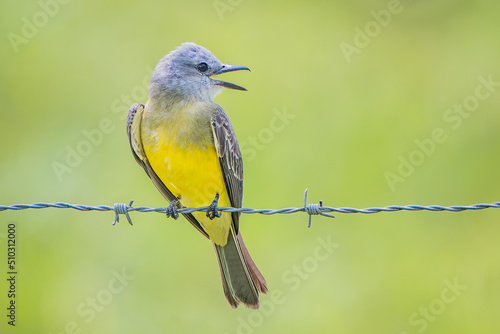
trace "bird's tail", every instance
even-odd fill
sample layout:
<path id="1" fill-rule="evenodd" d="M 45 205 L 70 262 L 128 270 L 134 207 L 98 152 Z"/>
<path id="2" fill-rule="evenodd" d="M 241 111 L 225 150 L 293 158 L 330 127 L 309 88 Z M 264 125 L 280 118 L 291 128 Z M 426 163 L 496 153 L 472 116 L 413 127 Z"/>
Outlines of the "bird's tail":
<path id="1" fill-rule="evenodd" d="M 225 246 L 214 245 L 215 250 L 219 265 L 224 293 L 231 307 L 236 308 L 240 302 L 251 308 L 255 309 L 259 309 L 259 293 L 267 293 L 266 281 L 251 258 L 249 253 L 244 243 L 240 233 L 235 233 L 232 226 Z"/>

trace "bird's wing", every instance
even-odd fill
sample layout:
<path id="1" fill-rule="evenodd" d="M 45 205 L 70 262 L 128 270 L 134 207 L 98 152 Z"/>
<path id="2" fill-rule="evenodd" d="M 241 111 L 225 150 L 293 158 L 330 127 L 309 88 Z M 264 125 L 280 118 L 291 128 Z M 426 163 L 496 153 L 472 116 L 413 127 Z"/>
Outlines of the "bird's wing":
<path id="1" fill-rule="evenodd" d="M 143 149 L 141 133 L 141 124 L 144 113 L 144 105 L 136 103 L 129 110 L 127 121 L 127 132 L 131 149 L 135 159 L 143 168 L 161 194 L 170 202 L 178 200 L 177 199 L 159 178 L 152 168 Z M 197 229 L 208 238 L 208 234 L 203 229 L 193 215 L 188 213 L 189 214 L 183 214 L 186 219 Z"/>
<path id="2" fill-rule="evenodd" d="M 243 165 L 241 152 L 232 126 L 227 115 L 221 107 L 217 105 L 217 109 L 212 118 L 212 127 L 216 151 L 218 155 L 221 168 L 225 184 L 232 207 L 242 208 L 243 184 Z M 235 226 L 235 232 L 238 233 L 239 217 L 241 213 L 233 213 L 233 222 Z"/>

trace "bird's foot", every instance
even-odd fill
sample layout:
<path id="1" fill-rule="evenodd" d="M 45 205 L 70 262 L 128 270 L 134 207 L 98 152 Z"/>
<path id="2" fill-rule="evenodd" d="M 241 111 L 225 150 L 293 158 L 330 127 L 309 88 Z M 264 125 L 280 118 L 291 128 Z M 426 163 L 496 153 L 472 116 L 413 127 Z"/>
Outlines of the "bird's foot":
<path id="1" fill-rule="evenodd" d="M 171 217 L 175 219 L 176 220 L 179 216 L 177 209 L 179 202 L 177 201 L 172 201 L 167 208 L 166 211 L 167 218 L 169 218 Z"/>
<path id="2" fill-rule="evenodd" d="M 221 215 L 218 209 L 218 207 L 219 193 L 217 193 L 214 200 L 213 201 L 210 205 L 207 210 L 206 216 L 210 219 L 212 220 L 217 217 L 218 218 L 220 218 Z"/>

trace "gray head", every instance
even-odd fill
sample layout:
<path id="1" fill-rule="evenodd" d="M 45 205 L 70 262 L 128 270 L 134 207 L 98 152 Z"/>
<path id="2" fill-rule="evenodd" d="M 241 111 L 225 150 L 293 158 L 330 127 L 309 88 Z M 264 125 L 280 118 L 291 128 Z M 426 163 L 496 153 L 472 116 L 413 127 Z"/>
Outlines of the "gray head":
<path id="1" fill-rule="evenodd" d="M 149 91 L 149 95 L 151 99 L 160 98 L 167 98 L 173 102 L 180 99 L 188 101 L 197 100 L 208 101 L 212 101 L 215 96 L 223 87 L 240 90 L 246 90 L 245 88 L 228 82 L 212 79 L 211 76 L 231 71 L 242 70 L 250 70 L 243 66 L 223 64 L 207 49 L 194 43 L 183 43 L 180 47 L 166 55 L 157 65 L 154 71 L 150 82 Z"/>

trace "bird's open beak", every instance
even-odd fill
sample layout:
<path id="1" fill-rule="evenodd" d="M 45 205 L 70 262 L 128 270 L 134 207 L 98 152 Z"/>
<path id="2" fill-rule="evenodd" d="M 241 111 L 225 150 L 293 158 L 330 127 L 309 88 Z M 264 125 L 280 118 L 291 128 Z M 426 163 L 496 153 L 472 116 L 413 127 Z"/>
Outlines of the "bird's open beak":
<path id="1" fill-rule="evenodd" d="M 213 74 L 216 75 L 221 74 L 227 72 L 242 70 L 246 70 L 251 71 L 248 67 L 236 65 L 232 65 L 224 64 L 220 70 Z M 247 91 L 247 89 L 241 86 L 228 82 L 220 80 L 213 80 L 214 84 L 222 86 L 226 88 Z"/>

